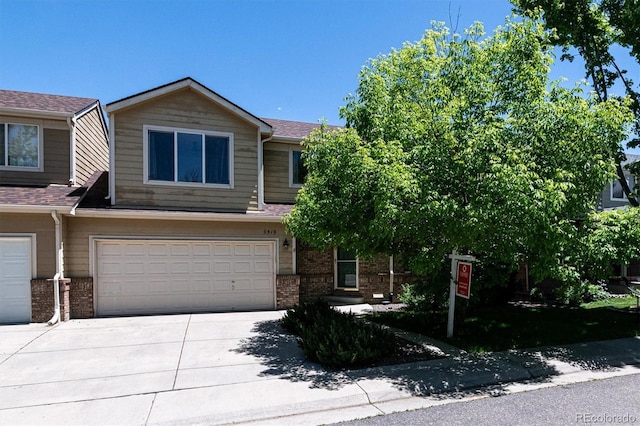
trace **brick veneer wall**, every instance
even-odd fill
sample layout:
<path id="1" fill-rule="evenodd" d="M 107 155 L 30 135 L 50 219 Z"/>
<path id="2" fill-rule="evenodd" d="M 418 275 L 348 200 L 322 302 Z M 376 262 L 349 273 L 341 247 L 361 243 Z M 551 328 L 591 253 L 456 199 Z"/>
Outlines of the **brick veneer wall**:
<path id="1" fill-rule="evenodd" d="M 77 319 L 94 318 L 93 284 L 93 277 L 77 277 L 71 279 L 70 288 L 70 298 L 71 318 Z"/>
<path id="2" fill-rule="evenodd" d="M 389 299 L 389 257 L 385 255 L 377 256 L 369 260 L 359 260 L 358 271 L 358 292 L 334 290 L 334 261 L 332 249 L 322 251 L 300 244 L 297 249 L 297 271 L 300 276 L 300 300 L 307 300 L 313 298 L 337 293 L 359 295 L 363 297 L 367 303 L 378 303 Z M 401 293 L 403 284 L 413 281 L 416 278 L 408 274 L 394 274 L 394 301 L 397 301 L 397 295 Z M 373 294 L 382 294 L 384 298 L 374 298 Z"/>
<path id="3" fill-rule="evenodd" d="M 300 284 L 300 275 L 277 275 L 276 280 L 276 309 L 287 309 L 293 307 L 293 305 L 298 304 L 300 300 L 299 294 Z"/>
<path id="4" fill-rule="evenodd" d="M 54 303 L 54 284 L 52 279 L 33 279 L 31 282 L 31 321 L 36 323 L 45 322 L 52 318 L 55 310 Z M 69 284 L 68 280 L 60 280 L 59 286 L 60 294 L 60 310 L 61 320 L 68 320 L 70 315 L 70 307 Z"/>

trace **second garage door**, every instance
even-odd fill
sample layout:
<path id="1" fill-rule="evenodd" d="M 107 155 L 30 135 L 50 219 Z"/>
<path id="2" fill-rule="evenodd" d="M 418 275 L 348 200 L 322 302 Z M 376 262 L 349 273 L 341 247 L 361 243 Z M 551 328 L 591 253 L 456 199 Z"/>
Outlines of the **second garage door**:
<path id="1" fill-rule="evenodd" d="M 97 312 L 98 316 L 223 311 L 238 310 L 275 309 L 275 248 L 273 242 L 213 241 L 99 240 L 96 247 L 97 255 L 96 282 L 97 292 Z"/>

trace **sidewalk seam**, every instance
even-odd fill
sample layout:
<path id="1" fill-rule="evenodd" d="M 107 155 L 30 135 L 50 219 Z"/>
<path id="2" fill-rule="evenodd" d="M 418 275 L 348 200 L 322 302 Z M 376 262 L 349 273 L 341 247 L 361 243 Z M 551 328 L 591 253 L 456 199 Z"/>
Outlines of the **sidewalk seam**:
<path id="1" fill-rule="evenodd" d="M 186 341 L 186 337 L 188 332 L 191 320 L 193 315 L 189 315 L 189 319 L 187 322 L 184 333 L 178 361 L 175 372 L 174 380 L 172 386 L 171 390 L 175 390 L 175 388 L 177 381 L 178 375 L 180 370 L 180 366 L 184 349 Z M 155 396 L 154 399 L 155 401 Z"/>

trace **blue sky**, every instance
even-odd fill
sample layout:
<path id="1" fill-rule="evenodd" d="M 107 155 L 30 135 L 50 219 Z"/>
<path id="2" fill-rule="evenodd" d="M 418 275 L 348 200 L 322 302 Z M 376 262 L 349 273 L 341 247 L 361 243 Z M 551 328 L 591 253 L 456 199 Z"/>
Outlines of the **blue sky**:
<path id="1" fill-rule="evenodd" d="M 338 110 L 344 103 L 344 97 L 356 89 L 358 72 L 368 59 L 402 46 L 403 42 L 418 40 L 434 19 L 461 31 L 475 21 L 482 21 L 488 33 L 502 23 L 512 8 L 507 0 L 155 0 L 0 0 L 0 88 L 98 98 L 104 104 L 189 76 L 259 117 L 316 122 L 323 117 L 333 124 L 340 124 Z M 572 82 L 584 77 L 581 64 L 555 66 L 552 78 L 565 77 Z M 629 60 L 631 78 L 640 83 L 640 68 Z"/>

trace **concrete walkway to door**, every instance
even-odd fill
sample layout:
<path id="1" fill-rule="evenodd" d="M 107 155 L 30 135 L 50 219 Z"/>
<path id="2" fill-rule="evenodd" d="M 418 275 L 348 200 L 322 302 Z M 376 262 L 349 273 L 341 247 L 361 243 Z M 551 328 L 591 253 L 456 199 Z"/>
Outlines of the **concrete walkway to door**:
<path id="1" fill-rule="evenodd" d="M 60 425 L 221 424 L 251 422 L 262 424 L 322 424 L 443 403 L 437 394 L 492 386 L 491 392 L 507 390 L 512 382 L 534 381 L 542 385 L 640 372 L 640 338 L 526 351 L 480 355 L 452 353 L 445 359 L 351 371 L 329 371 L 306 361 L 292 336 L 282 332 L 277 323 L 283 312 L 272 311 L 73 320 L 51 327 L 41 324 L 0 326 L 0 425 Z"/>

